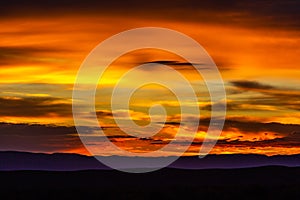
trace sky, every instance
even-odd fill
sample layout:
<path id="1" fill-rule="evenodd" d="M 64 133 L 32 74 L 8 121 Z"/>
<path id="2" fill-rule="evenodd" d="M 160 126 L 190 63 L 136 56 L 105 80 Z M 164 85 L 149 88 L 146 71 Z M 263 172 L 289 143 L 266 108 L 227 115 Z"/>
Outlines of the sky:
<path id="1" fill-rule="evenodd" d="M 298 1 L 242 1 L 232 0 L 220 3 L 219 1 L 189 1 L 177 0 L 173 1 L 145 2 L 133 0 L 127 1 L 67 1 L 26 1 L 14 0 L 2 2 L 0 8 L 0 151 L 10 150 L 51 153 L 56 152 L 79 153 L 89 155 L 79 138 L 75 128 L 72 113 L 72 92 L 75 79 L 81 64 L 93 48 L 109 37 L 125 30 L 142 27 L 160 27 L 172 29 L 183 33 L 194 39 L 203 46 L 215 62 L 223 79 L 227 96 L 227 113 L 224 128 L 217 144 L 211 152 L 213 154 L 256 153 L 268 155 L 300 154 L 300 23 L 300 6 Z M 112 63 L 98 86 L 96 96 L 96 108 L 98 119 L 105 133 L 112 142 L 121 148 L 131 152 L 143 153 L 161 148 L 172 141 L 180 125 L 180 108 L 176 96 L 166 88 L 155 85 L 148 85 L 138 90 L 131 99 L 129 112 L 131 117 L 138 125 L 145 125 L 149 123 L 148 109 L 151 104 L 162 104 L 167 110 L 166 122 L 159 133 L 151 137 L 134 137 L 126 134 L 116 126 L 113 116 L 124 117 L 125 109 L 114 110 L 114 116 L 110 107 L 110 99 L 113 87 L 124 73 L 135 66 L 143 64 L 165 64 L 179 71 L 190 81 L 198 96 L 198 104 L 202 116 L 190 116 L 191 120 L 200 121 L 196 136 L 185 155 L 197 155 L 201 146 L 209 124 L 211 105 L 208 91 L 203 80 L 186 60 L 173 53 L 155 49 L 144 49 L 126 53 Z M 140 79 L 153 75 L 169 78 L 167 73 L 154 67 L 139 73 Z M 176 148 L 180 149 L 186 141 L 184 139 L 176 141 Z M 129 86 L 138 80 L 129 80 L 125 83 Z"/>

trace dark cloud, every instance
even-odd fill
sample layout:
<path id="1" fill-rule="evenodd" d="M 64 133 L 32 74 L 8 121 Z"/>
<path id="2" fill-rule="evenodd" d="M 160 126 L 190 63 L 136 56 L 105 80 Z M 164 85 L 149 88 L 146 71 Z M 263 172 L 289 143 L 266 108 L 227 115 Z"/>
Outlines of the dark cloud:
<path id="1" fill-rule="evenodd" d="M 59 152 L 63 150 L 70 150 L 84 147 L 81 142 L 76 133 L 75 127 L 57 126 L 51 126 L 32 124 L 20 124 L 0 123 L 0 150 L 11 150 L 30 151 L 53 152 Z"/>
<path id="2" fill-rule="evenodd" d="M 227 118 L 224 124 L 223 130 L 226 131 L 237 131 L 242 133 L 240 134 L 255 133 L 259 133 L 263 132 L 267 133 L 269 132 L 276 133 L 281 136 L 287 136 L 292 133 L 296 133 L 300 132 L 300 124 L 285 124 L 274 122 L 267 123 L 255 121 L 251 121 L 246 119 L 239 118 L 237 119 L 233 119 Z M 201 118 L 199 122 L 199 130 L 202 131 L 207 131 L 210 122 L 210 118 Z M 168 125 L 175 126 L 179 126 L 182 124 L 178 121 L 175 121 L 175 118 L 174 121 L 169 121 L 164 124 Z M 196 118 L 194 119 L 190 119 L 192 120 L 196 120 Z"/>
<path id="3" fill-rule="evenodd" d="M 144 63 L 141 64 L 154 63 L 167 65 L 178 66 L 185 66 L 200 65 L 205 65 L 203 64 L 196 63 L 182 62 L 171 60 L 159 60 L 155 61 L 151 61 Z"/>
<path id="4" fill-rule="evenodd" d="M 262 90 L 269 89 L 274 89 L 274 87 L 269 85 L 258 83 L 260 82 L 252 81 L 234 81 L 230 82 L 230 83 L 239 88 L 244 89 L 250 89 L 248 90 L 255 89 L 264 89 Z"/>
<path id="5" fill-rule="evenodd" d="M 255 81 L 233 81 L 229 83 L 236 87 L 232 89 L 228 89 L 230 94 L 237 94 L 242 93 L 246 91 L 252 91 L 260 93 L 264 95 L 263 97 L 249 97 L 243 98 L 241 97 L 237 100 L 231 102 L 226 105 L 228 105 L 227 110 L 234 110 L 238 111 L 245 110 L 263 110 L 256 106 L 272 106 L 276 109 L 285 109 L 300 110 L 300 105 L 299 101 L 300 97 L 300 90 L 290 89 L 292 88 L 277 87 L 265 84 L 260 83 Z M 207 106 L 204 109 L 210 110 L 210 106 Z M 244 105 L 247 103 L 248 107 L 247 109 Z M 250 106 L 253 105 L 253 107 Z"/>
<path id="6" fill-rule="evenodd" d="M 0 97 L 0 116 L 32 117 L 46 116 L 50 114 L 55 114 L 61 116 L 68 116 L 68 117 L 72 115 L 72 111 L 71 104 L 69 103 L 63 103 L 61 102 L 66 100 L 65 99 L 50 97 L 19 97 L 15 98 L 15 97 L 10 98 L 4 97 Z"/>
<path id="7" fill-rule="evenodd" d="M 251 133 L 260 132 L 273 132 L 277 133 L 281 135 L 287 135 L 293 132 L 299 132 L 300 130 L 300 125 L 294 124 L 284 124 L 272 122 L 273 123 L 266 123 L 251 121 L 244 121 L 232 120 L 228 119 L 225 123 L 224 128 L 225 132 L 227 130 L 231 130 L 234 128 L 238 129 L 239 131 L 246 132 L 253 132 Z"/>
<path id="8" fill-rule="evenodd" d="M 224 103 L 215 103 L 214 106 L 215 109 L 218 110 L 223 110 L 225 105 Z M 234 110 L 238 108 L 234 107 L 232 103 L 226 103 L 226 110 Z M 212 106 L 210 105 L 203 105 L 205 106 L 201 106 L 200 109 L 202 110 L 206 110 L 211 111 Z"/>
<path id="9" fill-rule="evenodd" d="M 299 21 L 300 15 L 300 10 L 299 1 L 295 0 L 291 0 L 283 1 L 279 0 L 269 1 L 252 1 L 248 0 L 244 1 L 232 0 L 221 2 L 216 0 L 210 1 L 203 1 L 193 0 L 189 1 L 179 0 L 175 0 L 171 2 L 166 0 L 156 1 L 146 1 L 130 0 L 124 1 L 118 0 L 106 1 L 88 0 L 84 1 L 76 0 L 44 1 L 31 0 L 25 1 L 19 0 L 3 1 L 0 7 L 0 16 L 4 17 L 37 16 L 70 15 L 86 14 L 87 15 L 101 15 L 124 16 L 165 19 L 180 20 L 202 22 L 209 22 L 236 25 L 249 26 L 273 27 L 278 28 L 285 28 L 289 27 L 295 29 L 299 29 L 300 25 Z"/>
<path id="10" fill-rule="evenodd" d="M 0 55 L 14 56 L 25 55 L 29 55 L 37 53 L 46 52 L 46 53 L 51 52 L 56 52 L 60 50 L 56 48 L 51 49 L 43 47 L 29 46 L 0 46 Z"/>
<path id="11" fill-rule="evenodd" d="M 96 113 L 97 117 L 101 117 L 99 118 L 103 117 L 106 118 L 104 117 L 109 117 L 109 118 L 113 117 L 113 116 L 112 112 L 108 111 L 100 110 L 98 111 L 96 111 Z"/>
<path id="12" fill-rule="evenodd" d="M 20 64 L 24 65 L 25 64 L 33 63 L 50 62 L 51 55 L 63 52 L 67 51 L 66 50 L 52 47 L 54 48 L 48 47 L 50 48 L 31 46 L 0 46 L 0 66 L 7 65 L 11 65 Z M 48 59 L 43 59 L 46 58 Z"/>
<path id="13" fill-rule="evenodd" d="M 223 146 L 221 145 L 230 146 L 236 146 L 243 147 L 241 146 L 252 147 L 282 147 L 289 148 L 296 147 L 300 147 L 300 132 L 292 132 L 286 136 L 279 138 L 270 139 L 266 140 L 250 141 L 242 141 L 238 139 L 236 140 L 230 141 L 232 140 L 219 140 L 217 144 L 218 145 Z"/>
<path id="14" fill-rule="evenodd" d="M 44 152 L 61 152 L 82 149 L 84 150 L 84 147 L 80 139 L 74 126 L 57 126 L 51 125 L 29 124 L 20 124 L 6 123 L 0 122 L 0 151 L 11 150 L 23 151 Z M 116 133 L 112 135 L 107 135 L 107 139 L 108 138 L 116 143 L 118 141 L 114 139 L 136 139 L 138 138 L 125 134 Z M 85 127 L 86 132 L 94 131 L 89 127 Z M 104 129 L 114 129 L 117 127 L 104 127 Z M 99 137 L 96 138 L 99 140 Z"/>
<path id="15" fill-rule="evenodd" d="M 57 126 L 51 125 L 31 124 L 22 123 L 18 124 L 0 122 L 1 134 L 1 136 L 24 136 L 33 137 L 41 135 L 63 136 L 66 135 L 72 135 L 77 132 L 76 131 L 75 127 L 71 126 Z"/>
<path id="16" fill-rule="evenodd" d="M 170 122 L 166 122 L 163 124 L 169 125 L 173 125 L 177 126 L 182 124 L 183 123 L 172 121 L 168 121 Z"/>
<path id="17" fill-rule="evenodd" d="M 76 132 L 75 126 L 56 126 L 32 124 L 22 124 L 0 123 L 0 150 L 8 150 L 50 152 L 57 152 L 70 151 L 73 149 L 84 149 L 84 148 Z M 278 133 L 278 138 L 262 140 L 247 141 L 238 139 L 235 140 L 229 139 L 218 140 L 217 146 L 244 147 L 288 147 L 300 147 L 300 125 L 291 124 L 269 123 L 264 123 L 249 121 L 227 120 L 225 124 L 224 130 L 230 130 L 233 128 L 237 129 L 242 132 L 241 136 L 250 132 L 254 133 L 257 132 L 266 132 L 264 133 L 273 132 Z M 169 142 L 153 138 L 138 138 L 124 134 L 115 134 L 106 136 L 110 139 L 115 142 L 119 141 L 114 139 L 129 139 L 147 141 L 152 144 L 161 144 Z M 210 119 L 201 119 L 200 123 L 202 127 L 208 125 Z M 195 141 L 192 145 L 200 145 L 203 143 Z M 185 141 L 174 141 L 179 144 Z M 117 128 L 115 127 L 105 127 L 108 128 Z"/>
<path id="18" fill-rule="evenodd" d="M 277 148 L 279 147 L 286 148 L 300 147 L 300 132 L 294 132 L 285 136 L 272 139 L 258 140 L 248 140 L 234 139 L 236 140 L 228 139 L 219 139 L 216 144 L 215 148 L 217 149 L 228 148 L 236 148 L 241 149 L 245 148 L 249 149 L 264 148 L 268 147 Z M 203 141 L 193 141 L 192 144 L 194 146 L 199 146 L 203 145 Z M 173 141 L 178 144 L 186 145 L 186 141 Z"/>
<path id="19" fill-rule="evenodd" d="M 107 138 L 112 139 L 116 139 L 129 138 L 138 138 L 133 136 L 127 135 L 123 134 L 125 135 L 117 135 L 107 136 Z"/>
<path id="20" fill-rule="evenodd" d="M 194 66 L 198 68 L 197 69 L 201 68 L 202 69 L 209 69 L 207 66 L 206 68 L 204 63 L 195 63 L 183 62 L 172 60 L 157 60 L 155 61 L 151 61 L 140 63 L 141 64 L 158 64 L 167 65 L 172 67 L 177 70 L 195 70 Z M 149 67 L 149 70 L 155 70 L 155 68 L 151 69 Z"/>
<path id="21" fill-rule="evenodd" d="M 266 133 L 270 132 L 277 134 L 281 136 L 287 136 L 292 133 L 296 132 L 300 132 L 300 124 L 285 124 L 274 122 L 267 123 L 255 121 L 240 118 L 234 119 L 229 119 L 231 118 L 227 119 L 226 120 L 224 124 L 223 131 L 228 131 L 241 132 L 241 134 L 254 133 L 260 133 L 264 132 Z M 199 122 L 199 130 L 202 131 L 207 131 L 210 122 L 210 118 L 201 118 Z"/>
<path id="22" fill-rule="evenodd" d="M 299 99 L 298 97 L 293 95 L 293 94 L 288 95 L 286 94 L 277 93 L 275 94 L 266 94 L 269 96 L 265 97 L 251 97 L 247 99 L 243 99 L 231 102 L 226 105 L 228 105 L 227 110 L 234 111 L 242 111 L 242 110 L 246 111 L 277 111 L 285 109 L 292 110 L 296 110 L 296 111 L 300 110 L 300 104 L 298 100 Z M 268 110 L 268 108 L 263 106 L 270 106 L 270 109 Z M 247 104 L 247 106 L 244 105 Z"/>
<path id="23" fill-rule="evenodd" d="M 237 129 L 238 131 L 247 133 L 248 132 L 252 133 L 265 132 L 272 132 L 277 133 L 280 135 L 287 135 L 294 132 L 300 132 L 300 125 L 298 124 L 285 124 L 274 122 L 266 123 L 255 121 L 250 121 L 246 119 L 226 119 L 223 130 L 226 131 L 232 131 L 233 129 Z M 200 127 L 206 127 L 209 125 L 210 119 L 211 118 L 205 118 L 200 120 Z"/>

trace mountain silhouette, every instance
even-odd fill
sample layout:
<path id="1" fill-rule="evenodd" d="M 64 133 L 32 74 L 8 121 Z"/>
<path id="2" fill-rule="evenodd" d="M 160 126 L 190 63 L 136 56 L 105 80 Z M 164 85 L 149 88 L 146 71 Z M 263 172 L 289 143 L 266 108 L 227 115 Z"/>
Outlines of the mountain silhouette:
<path id="1" fill-rule="evenodd" d="M 35 170 L 58 171 L 67 171 L 90 170 L 109 170 L 110 168 L 100 162 L 95 158 L 91 156 L 87 156 L 78 154 L 60 153 L 47 154 L 41 153 L 35 153 L 11 151 L 0 152 L 0 170 L 4 171 L 25 170 Z M 181 157 L 173 163 L 168 166 L 168 168 L 195 169 L 225 169 L 246 168 L 266 166 L 275 166 L 296 167 L 300 167 L 300 154 L 292 155 L 283 155 L 269 156 L 254 154 L 228 154 L 226 155 L 208 155 L 200 160 L 197 156 L 189 157 Z"/>

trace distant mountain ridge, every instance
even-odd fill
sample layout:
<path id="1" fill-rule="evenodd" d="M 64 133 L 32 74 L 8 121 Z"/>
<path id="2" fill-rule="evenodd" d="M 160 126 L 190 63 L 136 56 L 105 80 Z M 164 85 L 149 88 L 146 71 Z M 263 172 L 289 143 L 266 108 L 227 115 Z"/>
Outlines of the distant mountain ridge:
<path id="1" fill-rule="evenodd" d="M 96 170 L 109 170 L 110 168 L 101 163 L 95 157 L 77 154 L 59 153 L 50 154 L 25 152 L 9 151 L 2 151 L 0 154 L 0 171 L 21 170 L 35 170 L 58 171 Z M 246 168 L 266 166 L 275 166 L 296 167 L 300 167 L 300 154 L 292 155 L 283 155 L 269 156 L 254 154 L 224 154 L 222 155 L 208 155 L 204 158 L 200 159 L 196 156 L 192 157 L 181 157 L 169 166 L 168 168 L 197 169 L 225 169 Z"/>
<path id="2" fill-rule="evenodd" d="M 36 170 L 59 171 L 74 171 L 79 170 L 102 169 L 110 169 L 99 162 L 93 157 L 78 154 L 66 153 L 55 153 L 51 154 L 39 153 L 24 152 L 10 151 L 4 151 L 0 153 L 0 170 Z"/>

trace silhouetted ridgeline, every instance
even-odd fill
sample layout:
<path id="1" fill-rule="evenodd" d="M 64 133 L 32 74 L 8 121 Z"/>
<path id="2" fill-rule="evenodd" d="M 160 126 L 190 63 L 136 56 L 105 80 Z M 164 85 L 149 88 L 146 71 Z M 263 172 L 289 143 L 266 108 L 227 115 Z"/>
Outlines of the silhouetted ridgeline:
<path id="1" fill-rule="evenodd" d="M 0 170 L 37 170 L 60 171 L 92 170 L 98 170 L 111 169 L 97 161 L 94 157 L 85 156 L 77 154 L 66 154 L 62 153 L 48 154 L 37 153 L 19 152 L 8 151 L 6 152 L 0 152 Z M 204 158 L 200 159 L 197 157 L 182 157 L 170 165 L 169 168 L 198 169 L 208 169 L 215 168 L 220 169 L 243 168 L 266 166 L 279 166 L 296 167 L 300 166 L 300 155 L 286 155 L 270 156 L 251 154 L 235 154 L 233 155 L 209 155 Z"/>
<path id="2" fill-rule="evenodd" d="M 182 157 L 167 168 L 148 173 L 134 174 L 110 170 L 92 157 L 73 154 L 44 154 L 13 152 L 0 152 L 0 174 L 1 186 L 0 199 L 152 199 L 189 199 L 193 198 L 204 199 L 299 199 L 300 193 L 300 167 L 291 166 L 299 166 L 300 155 L 286 156 L 274 156 L 270 157 L 259 155 L 210 155 L 201 160 L 196 157 Z M 265 166 L 266 165 L 282 165 L 280 166 Z M 265 167 L 252 167 L 254 166 L 263 166 Z M 188 169 L 177 169 L 179 168 L 190 168 Z"/>

